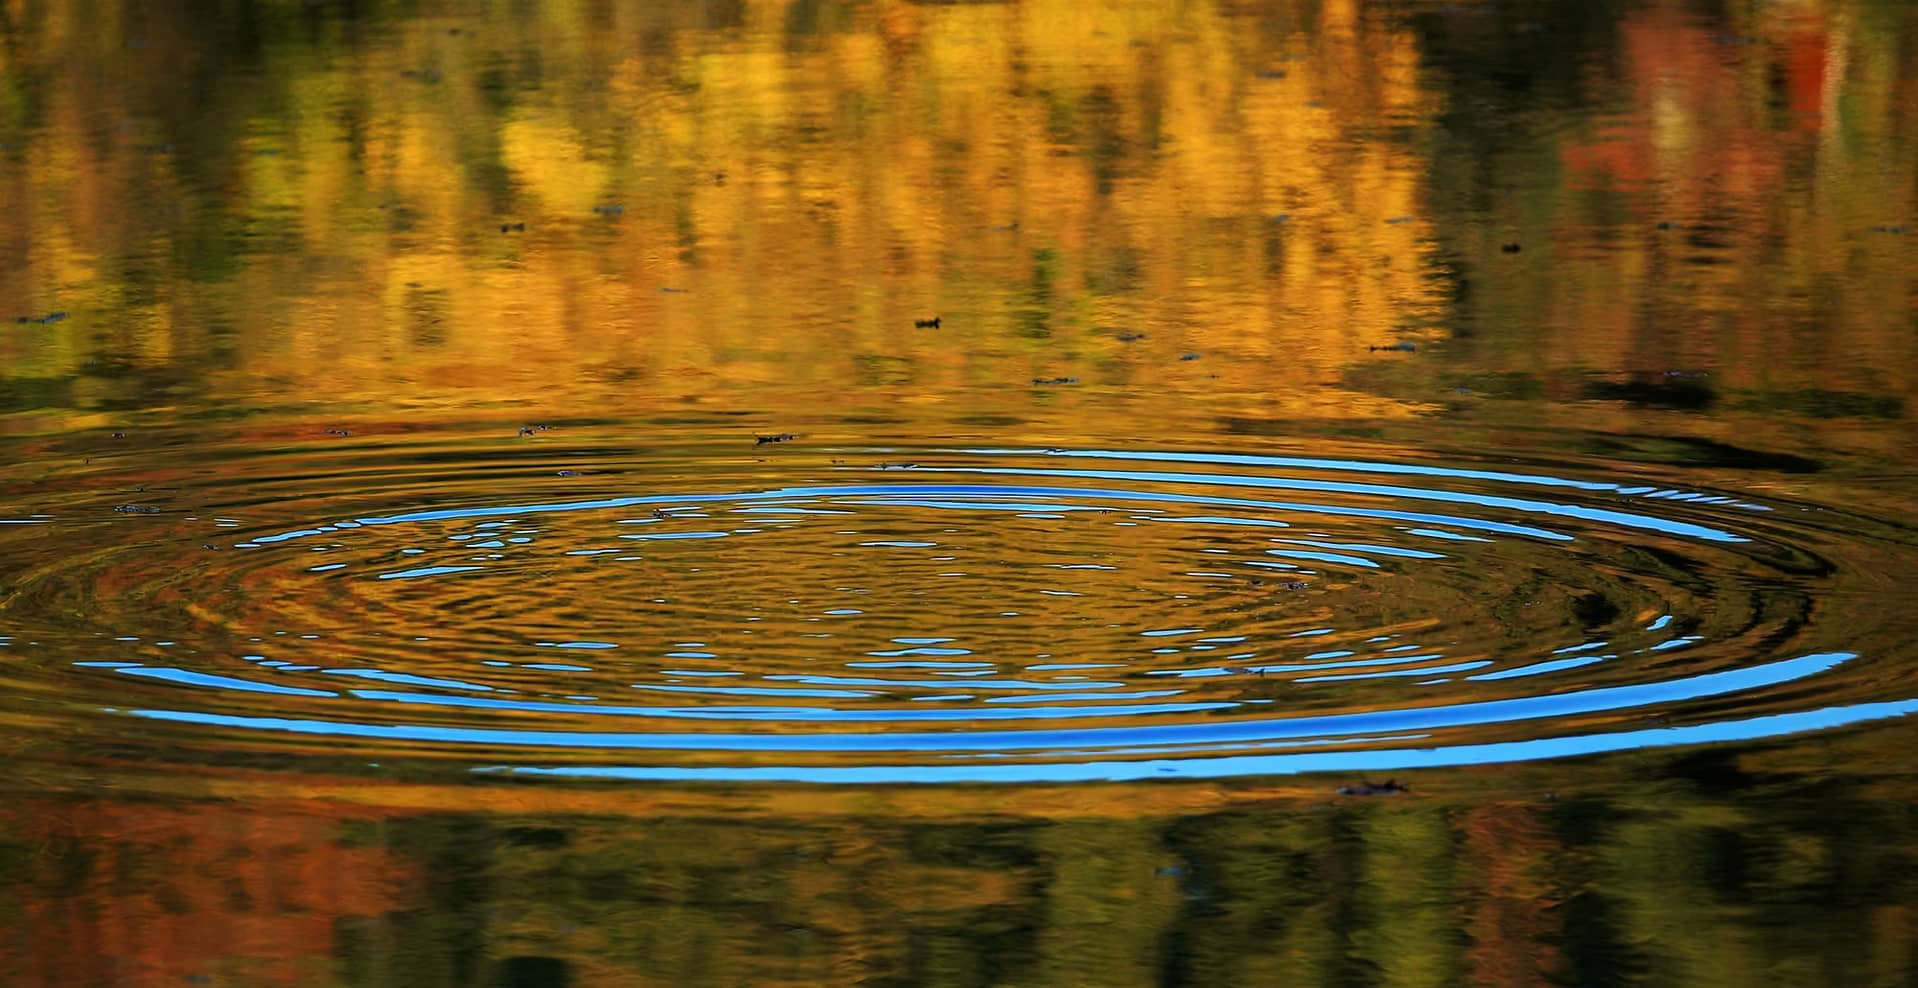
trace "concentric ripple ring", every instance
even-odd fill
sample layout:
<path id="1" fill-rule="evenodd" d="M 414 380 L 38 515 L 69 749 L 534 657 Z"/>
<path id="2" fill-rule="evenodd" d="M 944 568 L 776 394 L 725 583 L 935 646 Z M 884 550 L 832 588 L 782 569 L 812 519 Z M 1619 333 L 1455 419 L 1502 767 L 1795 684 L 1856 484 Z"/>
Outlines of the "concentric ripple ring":
<path id="1" fill-rule="evenodd" d="M 78 565 L 27 573 L 0 607 L 0 643 L 18 657 L 69 656 L 15 667 L 21 691 L 67 696 L 66 717 L 144 724 L 198 754 L 319 751 L 376 765 L 409 757 L 466 772 L 538 777 L 826 782 L 1042 782 L 1370 771 L 1522 761 L 1773 737 L 1911 714 L 1918 699 L 1861 587 L 1913 549 L 1904 532 L 1866 532 L 1844 512 L 1718 490 L 1460 463 L 1226 452 L 970 447 L 794 449 L 767 465 L 710 448 L 632 454 L 585 446 L 552 456 L 449 457 L 446 470 L 404 445 L 336 449 L 331 463 L 262 477 L 265 464 L 235 463 L 188 505 L 109 517 L 97 503 L 40 503 L 16 522 L 84 530 L 97 548 Z M 356 478 L 350 505 L 324 491 L 343 474 Z"/>

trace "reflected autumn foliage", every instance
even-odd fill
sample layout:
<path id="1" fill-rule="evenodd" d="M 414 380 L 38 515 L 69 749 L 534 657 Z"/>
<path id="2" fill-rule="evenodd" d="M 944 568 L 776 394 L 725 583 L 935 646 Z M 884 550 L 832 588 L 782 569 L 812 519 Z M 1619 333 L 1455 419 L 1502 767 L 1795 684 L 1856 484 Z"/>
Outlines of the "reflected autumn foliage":
<path id="1" fill-rule="evenodd" d="M 18 985 L 684 985 L 752 983 L 1029 984 L 1303 983 L 1748 985 L 1783 972 L 1821 984 L 1897 983 L 1911 977 L 1911 822 L 1873 781 L 1802 772 L 1775 759 L 1732 759 L 1709 754 L 1638 764 L 1642 779 L 1559 768 L 1439 782 L 1390 797 L 1337 797 L 1325 786 L 1295 786 L 1293 796 L 1192 785 L 1047 791 L 782 790 L 314 789 L 319 802 L 55 799 L 11 800 L 0 814 L 0 913 L 8 917 L 0 955 Z M 1538 784 L 1556 779 L 1585 791 L 1545 792 Z"/>
<path id="2" fill-rule="evenodd" d="M 696 404 L 745 411 L 852 415 L 886 406 L 940 421 L 996 416 L 1097 432 L 1177 420 L 1390 418 L 1446 410 L 1498 422 L 1535 419 L 1541 398 L 1581 426 L 1639 424 L 1635 405 L 1583 407 L 1591 379 L 1707 369 L 1741 412 L 1679 428 L 1721 435 L 1758 419 L 1905 419 L 1911 390 L 1909 240 L 1871 230 L 1907 222 L 1914 182 L 1905 20 L 1873 4 L 1781 5 L 1746 23 L 1703 20 L 1675 3 L 1510 16 L 1483 5 L 1373 7 L 1344 1 L 1247 5 L 565 4 L 420 15 L 271 6 L 223 19 L 159 18 L 137 5 L 84 16 L 60 5 L 22 10 L 0 68 L 12 111 L 1 117 L 0 294 L 24 315 L 70 310 L 61 326 L 0 337 L 3 407 L 71 424 L 84 411 L 287 407 L 324 395 L 369 411 L 524 403 L 625 414 Z M 1452 341 L 1444 367 L 1379 365 L 1366 347 L 1402 339 Z M 1063 375 L 1095 397 L 1032 396 L 1019 385 Z M 942 331 L 909 330 L 939 313 Z"/>
<path id="3" fill-rule="evenodd" d="M 0 5 L 0 432 L 47 434 L 123 421 L 188 422 L 328 405 L 356 427 L 527 406 L 621 419 L 702 407 L 787 425 L 875 422 L 902 434 L 1213 439 L 1357 422 L 1403 442 L 1439 422 L 1452 448 L 1569 445 L 1582 456 L 1814 472 L 1825 455 L 1907 467 L 1918 376 L 1911 227 L 1918 188 L 1918 51 L 1910 6 L 1890 0 L 1801 0 L 1704 15 L 1685 3 L 965 3 L 716 3 Z M 0 966 L 25 985 L 979 983 L 1878 984 L 1912 980 L 1912 832 L 1901 733 L 1877 734 L 1870 777 L 1664 768 L 1578 796 L 1411 797 L 1333 803 L 1191 800 L 1141 786 L 1095 813 L 1069 798 L 1039 814 L 938 793 L 901 812 L 733 812 L 675 794 L 637 814 L 547 795 L 477 810 L 463 789 L 402 811 L 233 790 L 222 802 L 11 794 L 0 808 Z"/>

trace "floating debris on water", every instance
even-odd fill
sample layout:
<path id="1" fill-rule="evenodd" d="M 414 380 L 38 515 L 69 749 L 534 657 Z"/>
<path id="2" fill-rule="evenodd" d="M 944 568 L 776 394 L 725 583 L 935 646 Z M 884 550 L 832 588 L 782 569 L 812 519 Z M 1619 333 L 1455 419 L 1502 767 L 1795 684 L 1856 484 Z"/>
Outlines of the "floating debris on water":
<path id="1" fill-rule="evenodd" d="M 162 510 L 157 506 L 138 504 L 122 504 L 116 506 L 113 510 L 118 513 L 131 514 L 157 514 Z"/>
<path id="2" fill-rule="evenodd" d="M 941 328 L 941 317 L 937 316 L 928 319 L 915 319 L 914 324 L 915 328 L 929 328 L 936 329 Z"/>
<path id="3" fill-rule="evenodd" d="M 798 436 L 791 434 L 768 435 L 757 435 L 755 445 L 761 445 L 773 443 L 781 443 L 796 440 Z"/>
<path id="4" fill-rule="evenodd" d="M 1393 344 L 1378 346 L 1369 346 L 1367 351 L 1378 352 L 1417 352 L 1416 344 L 1409 342 L 1399 342 Z"/>
<path id="5" fill-rule="evenodd" d="M 1352 796 L 1381 796 L 1401 794 L 1410 791 L 1408 787 L 1389 779 L 1383 783 L 1379 784 L 1363 783 L 1353 786 L 1340 786 L 1336 791 L 1339 795 Z"/>

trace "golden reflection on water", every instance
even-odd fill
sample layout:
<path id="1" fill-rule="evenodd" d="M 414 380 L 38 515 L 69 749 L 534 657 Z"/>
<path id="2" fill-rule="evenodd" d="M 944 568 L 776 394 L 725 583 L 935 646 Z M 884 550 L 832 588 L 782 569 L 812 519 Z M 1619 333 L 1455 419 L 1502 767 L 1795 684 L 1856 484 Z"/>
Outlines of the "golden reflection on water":
<path id="1" fill-rule="evenodd" d="M 742 413 L 740 428 L 1052 442 L 1198 442 L 1340 427 L 1485 453 L 1515 442 L 1603 461 L 1682 463 L 1706 439 L 1870 471 L 1909 466 L 1913 402 L 1914 24 L 1902 3 L 1789 2 L 1707 18 L 1677 3 L 1531 4 L 797 3 L 428 5 L 417 11 L 268 4 L 222 15 L 115 5 L 0 4 L 0 424 L 9 494 L 48 434 L 278 413 L 399 432 L 429 418 L 557 415 L 644 420 L 690 409 Z M 1723 759 L 1680 756 L 1459 773 L 1390 799 L 1331 801 L 1331 781 L 929 793 L 397 786 L 212 771 L 119 786 L 124 764 L 14 781 L 0 823 L 0 964 L 30 984 L 912 983 L 1452 983 L 1875 984 L 1910 980 L 1913 928 L 1905 728 Z M 22 713 L 2 743 L 78 747 L 83 739 L 20 730 L 68 722 Z M 1816 494 L 1819 476 L 1751 474 L 1750 489 Z M 1887 518 L 1911 518 L 1909 490 L 1886 488 Z M 285 444 L 286 432 L 262 426 L 240 443 Z M 177 482 L 187 463 L 135 479 Z"/>
<path id="2" fill-rule="evenodd" d="M 1908 412 L 1910 238 L 1872 230 L 1910 214 L 1909 85 L 1885 59 L 1903 23 L 1873 5 L 1785 5 L 1747 22 L 1709 23 L 1656 4 L 1589 24 L 1542 9 L 1283 3 L 1255 6 L 1040 2 L 1014 5 L 550 4 L 519 11 L 341 18 L 268 9 L 230 23 L 33 7 L 0 68 L 14 95 L 0 176 L 1 294 L 22 316 L 67 311 L 66 322 L 0 336 L 14 428 L 43 429 L 91 409 L 278 408 L 322 397 L 361 412 L 516 403 L 589 414 L 630 414 L 697 404 L 772 415 L 898 412 L 911 422 L 1038 421 L 1061 435 L 1148 432 L 1150 422 L 1397 417 L 1446 409 L 1490 422 L 1535 422 L 1539 400 L 1590 397 L 1589 379 L 1700 370 L 1739 407 L 1678 428 L 1728 436 L 1754 417 L 1842 435 Z M 1553 416 L 1614 429 L 1637 411 L 1572 403 Z M 1442 359 L 1394 360 L 1366 348 L 1402 341 L 1444 346 Z M 1529 51 L 1562 33 L 1564 60 Z M 1029 379 L 1080 382 L 1035 393 Z"/>

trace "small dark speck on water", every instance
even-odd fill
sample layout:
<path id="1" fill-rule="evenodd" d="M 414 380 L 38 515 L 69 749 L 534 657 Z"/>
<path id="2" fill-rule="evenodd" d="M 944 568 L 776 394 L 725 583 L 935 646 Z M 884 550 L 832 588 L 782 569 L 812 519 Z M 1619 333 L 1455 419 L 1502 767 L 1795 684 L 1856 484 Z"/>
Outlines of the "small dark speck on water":
<path id="1" fill-rule="evenodd" d="M 914 324 L 915 328 L 925 328 L 940 329 L 942 320 L 940 316 L 936 316 L 929 319 L 915 319 Z"/>
<path id="2" fill-rule="evenodd" d="M 1339 787 L 1336 791 L 1339 795 L 1352 796 L 1375 796 L 1400 794 L 1409 791 L 1409 787 L 1399 784 L 1394 780 L 1388 780 L 1382 784 L 1361 783 L 1357 785 Z"/>
<path id="3" fill-rule="evenodd" d="M 1515 254 L 1522 252 L 1522 245 L 1515 242 L 1509 242 L 1501 245 L 1501 252 L 1508 254 Z"/>
<path id="4" fill-rule="evenodd" d="M 1048 386 L 1077 384 L 1079 380 L 1075 377 L 1057 377 L 1048 379 L 1036 378 L 1032 379 L 1033 386 Z"/>
<path id="5" fill-rule="evenodd" d="M 557 476 L 564 477 L 577 477 L 581 475 L 579 471 L 567 469 L 564 469 L 557 472 Z"/>
<path id="6" fill-rule="evenodd" d="M 28 316 L 18 316 L 15 322 L 23 324 L 50 324 L 62 321 L 68 317 L 68 313 L 61 311 L 56 311 L 40 317 Z"/>
<path id="7" fill-rule="evenodd" d="M 1134 342 L 1146 339 L 1148 334 L 1137 332 L 1125 332 L 1120 334 L 1116 338 L 1121 342 Z"/>
<path id="8" fill-rule="evenodd" d="M 1185 353 L 1179 356 L 1179 361 L 1194 361 L 1200 359 L 1201 354 L 1195 353 Z"/>
<path id="9" fill-rule="evenodd" d="M 324 435 L 341 437 L 348 436 L 352 434 L 350 430 L 339 428 L 328 428 L 324 430 Z"/>
<path id="10" fill-rule="evenodd" d="M 1897 235 L 1901 235 L 1908 232 L 1908 227 L 1901 225 L 1882 225 L 1872 227 L 1872 232 Z"/>
<path id="11" fill-rule="evenodd" d="M 595 206 L 593 210 L 596 214 L 610 216 L 623 214 L 624 210 L 623 205 L 616 204 L 608 205 Z"/>
<path id="12" fill-rule="evenodd" d="M 524 221 L 510 224 L 501 224 L 499 229 L 501 233 L 516 232 L 523 232 L 525 229 Z"/>
<path id="13" fill-rule="evenodd" d="M 124 432 L 115 432 L 111 434 L 111 438 L 116 439 L 125 439 L 128 435 Z"/>
<path id="14" fill-rule="evenodd" d="M 160 508 L 151 505 L 131 504 L 124 504 L 115 506 L 114 511 L 127 514 L 156 514 L 160 512 Z"/>
<path id="15" fill-rule="evenodd" d="M 1416 352 L 1417 348 L 1416 344 L 1409 342 L 1401 342 L 1382 346 L 1369 346 L 1367 351 L 1378 352 Z"/>
<path id="16" fill-rule="evenodd" d="M 763 435 L 757 435 L 755 445 L 762 445 L 772 443 L 778 443 L 796 440 L 798 437 L 793 434 L 780 434 L 771 436 Z"/>
<path id="17" fill-rule="evenodd" d="M 1387 219 L 1385 223 L 1389 225 L 1401 225 L 1412 221 L 1413 217 L 1409 216 L 1400 216 Z"/>
<path id="18" fill-rule="evenodd" d="M 549 425 L 537 425 L 524 425 L 519 428 L 518 435 L 523 436 L 530 436 L 540 432 L 550 431 L 553 428 Z"/>

